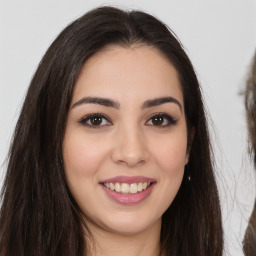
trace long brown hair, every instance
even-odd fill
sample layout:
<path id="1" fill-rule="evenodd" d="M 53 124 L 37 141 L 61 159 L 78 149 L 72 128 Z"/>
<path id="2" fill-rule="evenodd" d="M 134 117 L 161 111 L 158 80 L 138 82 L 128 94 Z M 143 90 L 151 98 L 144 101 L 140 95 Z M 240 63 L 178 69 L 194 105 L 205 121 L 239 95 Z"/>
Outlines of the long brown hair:
<path id="1" fill-rule="evenodd" d="M 7 256 L 19 255 L 24 256 L 83 255 L 86 251 L 86 238 L 90 237 L 89 232 L 83 233 L 81 212 L 66 184 L 63 166 L 61 161 L 62 145 L 68 111 L 74 86 L 82 66 L 87 59 L 107 45 L 112 44 L 128 47 L 136 43 L 153 46 L 165 55 L 175 67 L 178 73 L 183 92 L 186 118 L 189 134 L 194 130 L 194 137 L 190 152 L 190 160 L 185 169 L 185 174 L 179 191 L 175 199 L 163 216 L 161 234 L 161 248 L 166 255 L 179 256 L 195 255 L 200 256 L 222 256 L 223 244 L 223 237 L 219 198 L 213 170 L 211 149 L 204 107 L 199 84 L 191 62 L 173 32 L 164 24 L 151 15 L 138 11 L 127 12 L 116 8 L 108 7 L 102 7 L 90 11 L 63 30 L 49 48 L 39 65 L 30 85 L 16 126 L 10 151 L 7 172 L 2 192 L 3 201 L 0 213 L 0 255 Z"/>
<path id="2" fill-rule="evenodd" d="M 255 54 L 249 76 L 246 86 L 245 103 L 247 120 L 249 136 L 249 153 L 253 159 L 255 168 L 256 168 L 256 54 Z M 253 211 L 249 220 L 248 226 L 246 230 L 245 235 L 243 242 L 243 249 L 246 256 L 256 256 L 256 201 L 254 205 Z"/>

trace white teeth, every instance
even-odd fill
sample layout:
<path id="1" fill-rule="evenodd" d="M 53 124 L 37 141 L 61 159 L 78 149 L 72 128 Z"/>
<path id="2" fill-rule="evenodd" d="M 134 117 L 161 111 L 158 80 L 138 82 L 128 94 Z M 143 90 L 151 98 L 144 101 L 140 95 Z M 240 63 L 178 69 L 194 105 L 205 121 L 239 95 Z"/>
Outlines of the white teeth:
<path id="1" fill-rule="evenodd" d="M 138 185 L 137 190 L 139 192 L 141 192 L 143 190 L 141 181 Z"/>
<path id="2" fill-rule="evenodd" d="M 111 190 L 114 190 L 115 189 L 115 185 L 112 183 L 110 183 L 109 186 Z"/>
<path id="3" fill-rule="evenodd" d="M 146 183 L 145 181 L 142 185 L 142 189 L 146 189 L 148 185 L 147 181 Z"/>
<path id="4" fill-rule="evenodd" d="M 119 183 L 116 183 L 115 186 L 115 190 L 116 192 L 120 192 L 121 191 L 121 187 Z"/>
<path id="5" fill-rule="evenodd" d="M 125 183 L 123 183 L 121 187 L 121 192 L 125 194 L 127 194 L 131 191 L 130 190 L 129 184 Z"/>
<path id="6" fill-rule="evenodd" d="M 110 189 L 119 193 L 128 194 L 135 194 L 142 191 L 146 189 L 150 186 L 151 183 L 149 182 L 142 182 L 129 184 L 127 183 L 120 183 L 116 182 L 118 183 L 104 183 L 104 186 Z"/>
<path id="7" fill-rule="evenodd" d="M 137 185 L 138 184 L 134 183 L 130 185 L 130 193 L 134 194 L 137 193 Z"/>

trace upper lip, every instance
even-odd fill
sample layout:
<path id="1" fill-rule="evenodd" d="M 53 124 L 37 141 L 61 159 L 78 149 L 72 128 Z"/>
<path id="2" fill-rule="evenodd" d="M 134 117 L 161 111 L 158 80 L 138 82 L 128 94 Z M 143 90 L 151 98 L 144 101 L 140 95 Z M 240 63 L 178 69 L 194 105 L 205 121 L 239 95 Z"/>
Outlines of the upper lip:
<path id="1" fill-rule="evenodd" d="M 156 180 L 148 177 L 142 176 L 117 176 L 107 179 L 101 181 L 100 183 L 117 183 L 117 182 L 121 183 L 125 183 L 129 184 L 143 182 L 152 182 L 150 183 L 156 182 Z"/>

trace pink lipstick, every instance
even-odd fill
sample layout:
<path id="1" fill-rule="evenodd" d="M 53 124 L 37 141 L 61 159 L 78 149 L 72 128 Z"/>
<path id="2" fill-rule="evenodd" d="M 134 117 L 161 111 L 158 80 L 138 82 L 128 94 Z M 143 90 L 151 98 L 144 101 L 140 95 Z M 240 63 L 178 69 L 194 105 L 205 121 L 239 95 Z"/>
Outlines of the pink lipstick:
<path id="1" fill-rule="evenodd" d="M 113 200 L 118 203 L 126 205 L 130 205 L 139 203 L 145 200 L 151 193 L 153 188 L 156 183 L 156 181 L 157 180 L 142 176 L 117 176 L 109 179 L 104 180 L 100 182 L 100 184 L 108 196 Z"/>

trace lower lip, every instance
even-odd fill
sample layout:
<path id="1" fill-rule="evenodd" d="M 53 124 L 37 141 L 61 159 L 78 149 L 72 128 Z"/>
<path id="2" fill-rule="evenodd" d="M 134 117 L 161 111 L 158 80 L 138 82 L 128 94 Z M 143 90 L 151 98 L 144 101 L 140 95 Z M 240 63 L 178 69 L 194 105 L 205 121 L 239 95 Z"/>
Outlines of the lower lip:
<path id="1" fill-rule="evenodd" d="M 140 203 L 149 197 L 155 184 L 156 183 L 153 183 L 146 189 L 138 193 L 134 194 L 122 194 L 107 188 L 103 185 L 101 185 L 104 190 L 109 197 L 116 202 L 120 204 L 127 205 L 132 205 Z"/>

